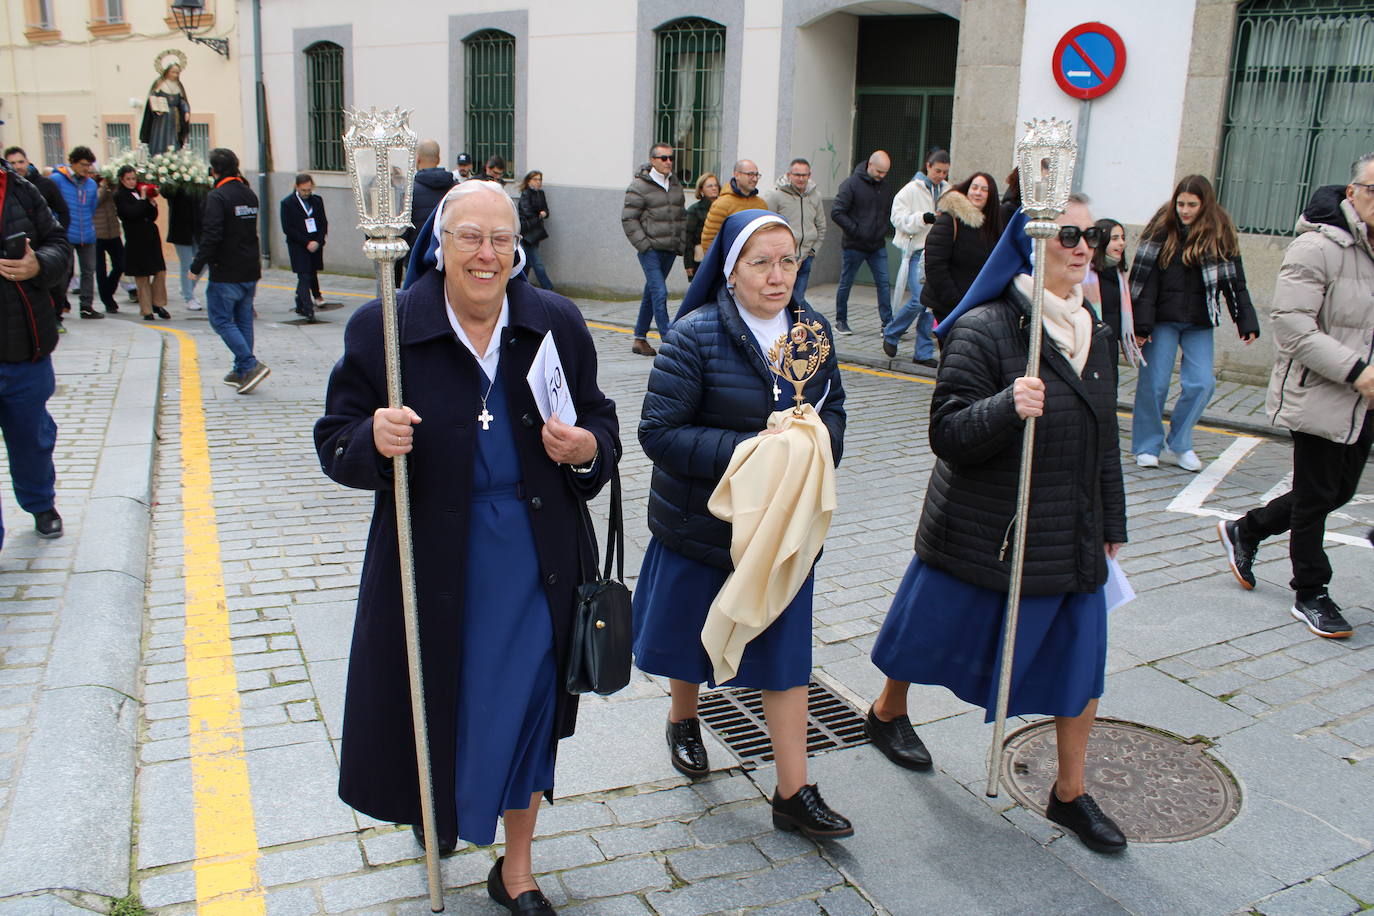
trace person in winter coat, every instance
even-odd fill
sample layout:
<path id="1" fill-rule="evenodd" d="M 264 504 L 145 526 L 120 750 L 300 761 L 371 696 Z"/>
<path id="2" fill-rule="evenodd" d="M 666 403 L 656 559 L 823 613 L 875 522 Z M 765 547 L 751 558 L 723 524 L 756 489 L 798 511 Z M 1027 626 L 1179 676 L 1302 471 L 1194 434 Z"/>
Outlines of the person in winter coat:
<path id="1" fill-rule="evenodd" d="M 650 148 L 648 163 L 640 167 L 625 192 L 622 213 L 622 227 L 628 240 L 634 248 L 645 277 L 645 284 L 639 312 L 635 323 L 632 353 L 653 357 L 656 351 L 646 340 L 651 321 L 656 323 L 660 337 L 666 335 L 669 324 L 666 280 L 676 256 L 685 250 L 686 236 L 685 198 L 681 183 L 673 171 L 674 154 L 671 146 L 659 143 Z"/>
<path id="2" fill-rule="evenodd" d="M 80 274 L 80 316 L 84 319 L 102 319 L 104 315 L 94 310 L 97 236 L 95 230 L 94 216 L 98 201 L 98 187 L 93 177 L 95 156 L 88 147 L 78 146 L 69 151 L 68 165 L 53 168 L 52 179 L 61 192 L 68 209 L 70 220 L 66 225 L 67 237 L 72 246 Z M 64 291 L 67 281 L 63 280 Z"/>
<path id="3" fill-rule="evenodd" d="M 877 748 L 899 766 L 928 770 L 933 762 L 907 716 L 908 683 L 940 684 L 993 716 L 997 697 L 1001 634 L 1010 579 L 1009 544 L 1014 526 L 1025 523 L 1027 543 L 1008 715 L 1054 715 L 1059 768 L 1045 814 L 1097 852 L 1118 853 L 1126 847 L 1125 835 L 1085 790 L 1086 747 L 1104 685 L 1107 646 L 1106 565 L 1126 540 L 1126 519 L 1113 372 L 1115 345 L 1110 332 L 1084 305 L 1081 285 L 1091 256 L 1087 232 L 1094 226 L 1088 207 L 1074 201 L 1058 219 L 1061 230 L 1046 246 L 1044 340 L 1038 378 L 1025 377 L 1031 309 L 1030 242 L 1023 234 L 1002 248 L 964 304 L 937 327 L 943 346 L 929 422 L 929 442 L 937 459 L 923 504 L 912 558 L 873 648 L 872 659 L 889 680 L 866 717 L 866 731 Z M 1029 519 L 1015 518 L 1024 420 L 1038 417 Z M 1019 231 L 1026 221 L 1019 214 L 1011 224 Z"/>
<path id="4" fill-rule="evenodd" d="M 57 317 L 49 298 L 49 291 L 68 274 L 72 251 L 62 226 L 55 220 L 38 189 L 4 165 L 0 165 L 0 240 L 22 233 L 21 257 L 10 259 L 8 246 L 0 244 L 0 427 L 8 452 L 12 485 L 20 507 L 34 516 L 36 534 L 41 538 L 57 538 L 63 534 L 62 518 L 55 508 L 55 469 L 53 459 L 57 428 L 45 405 L 55 390 L 55 378 L 50 356 L 59 339 Z M 0 523 L 0 545 L 3 545 L 4 529 Z"/>
<path id="5" fill-rule="evenodd" d="M 58 222 L 64 229 L 70 218 L 66 203 L 61 191 L 51 179 L 41 174 L 37 168 L 28 159 L 25 151 L 16 145 L 5 149 L 4 158 L 15 174 L 27 180 L 37 188 Z M 65 278 L 49 290 L 60 331 L 65 330 L 62 326 L 62 313 L 64 309 L 66 295 Z M 110 308 L 114 303 L 112 299 L 107 302 L 107 311 L 118 311 L 117 306 Z M 114 229 L 117 238 L 119 230 L 116 219 Z"/>
<path id="6" fill-rule="evenodd" d="M 1131 294 L 1136 336 L 1142 343 L 1143 364 L 1139 371 L 1133 409 L 1132 448 L 1138 467 L 1157 468 L 1161 452 L 1167 448 L 1180 468 L 1196 473 L 1203 465 L 1193 448 L 1192 432 L 1214 392 L 1216 380 L 1213 365 L 1214 329 L 1220 324 L 1223 300 L 1242 341 L 1248 345 L 1259 337 L 1258 320 L 1247 289 L 1238 236 L 1232 220 L 1217 201 L 1211 183 L 1201 175 L 1188 175 L 1178 184 L 1171 199 L 1156 212 L 1142 234 L 1131 272 Z M 1180 395 L 1174 408 L 1167 441 L 1162 418 L 1176 356 L 1181 348 Z"/>
<path id="7" fill-rule="evenodd" d="M 672 766 L 691 779 L 711 771 L 700 729 L 697 706 L 700 683 L 713 681 L 713 667 L 700 638 L 711 605 L 732 570 L 732 525 L 712 515 L 707 504 L 741 443 L 767 433 L 772 412 L 793 406 L 793 391 L 782 392 L 766 361 L 767 350 L 801 318 L 825 326 L 825 319 L 790 295 L 799 260 L 788 224 L 776 213 L 752 211 L 730 215 L 701 267 L 651 369 L 639 427 L 639 441 L 654 464 L 648 510 L 651 537 L 634 595 L 635 659 L 640 670 L 669 678 L 672 702 L 665 732 Z M 807 687 L 811 673 L 813 573 L 764 631 L 744 646 L 737 674 L 728 684 L 762 689 L 766 722 L 777 763 L 777 787 L 772 803 L 774 825 L 820 839 L 852 836 L 853 825 L 826 805 L 814 784 L 808 784 L 805 732 Z M 844 389 L 834 350 L 806 385 L 805 395 L 827 430 L 835 464 L 841 459 L 845 426 Z"/>
<path id="8" fill-rule="evenodd" d="M 712 204 L 702 229 L 701 238 L 701 247 L 704 253 L 709 250 L 725 219 L 735 212 L 751 209 L 766 209 L 766 205 L 757 187 L 761 175 L 757 166 L 752 160 L 743 159 L 735 162 L 731 180 Z"/>
<path id="9" fill-rule="evenodd" d="M 125 235 L 125 270 L 136 282 L 140 312 L 145 321 L 152 321 L 157 317 L 171 319 L 167 310 L 166 267 L 162 251 L 162 239 L 156 222 L 158 212 L 155 200 L 159 194 L 155 185 L 139 183 L 136 168 L 126 164 L 117 171 L 118 186 L 114 195 L 115 206 Z"/>
<path id="10" fill-rule="evenodd" d="M 420 230 L 428 220 L 439 202 L 458 181 L 453 171 L 440 167 L 441 151 L 437 141 L 429 139 L 417 143 L 416 162 L 417 169 L 413 182 L 411 214 L 412 225 L 403 236 L 413 250 Z M 471 170 L 471 157 L 464 155 L 459 157 L 460 163 L 466 157 L 469 174 Z"/>
<path id="11" fill-rule="evenodd" d="M 1125 254 L 1126 238 L 1124 227 L 1117 221 L 1110 219 L 1099 219 L 1096 225 L 1103 237 L 1102 243 L 1094 250 L 1089 278 L 1096 280 L 1088 297 L 1096 296 L 1101 319 L 1111 328 L 1118 341 L 1122 341 L 1122 299 L 1123 289 L 1129 297 L 1129 264 Z"/>
<path id="12" fill-rule="evenodd" d="M 891 167 L 889 154 L 879 149 L 871 154 L 867 161 L 856 166 L 852 174 L 841 183 L 831 210 L 831 217 L 842 230 L 841 273 L 836 295 L 835 333 L 847 335 L 851 333 L 848 323 L 848 297 L 861 265 L 868 263 L 877 291 L 880 322 L 883 328 L 892 321 L 885 238 L 888 230 L 892 196 L 886 177 Z"/>
<path id="13" fill-rule="evenodd" d="M 164 192 L 163 197 L 168 207 L 168 224 L 167 241 L 175 247 L 179 264 L 180 292 L 188 310 L 199 311 L 204 307 L 196 296 L 196 280 L 189 271 L 200 239 L 201 222 L 205 199 L 203 191 L 181 190 L 173 192 Z"/>
<path id="14" fill-rule="evenodd" d="M 717 174 L 708 172 L 698 177 L 695 186 L 695 203 L 686 210 L 686 229 L 687 235 L 684 253 L 684 268 L 689 280 L 693 278 L 700 260 L 704 255 L 701 245 L 701 236 L 705 221 L 712 205 L 722 191 Z"/>
<path id="15" fill-rule="evenodd" d="M 119 309 L 116 294 L 120 288 L 122 279 L 126 280 L 126 287 L 130 281 L 124 274 L 125 254 L 121 225 L 118 216 L 114 196 L 119 183 L 101 176 L 95 176 L 99 187 L 94 221 L 97 239 L 97 292 L 107 313 L 118 313 Z M 134 289 L 135 302 L 137 297 L 135 284 Z"/>
<path id="16" fill-rule="evenodd" d="M 364 304 L 347 323 L 343 356 L 331 373 L 324 412 L 313 433 L 324 473 L 342 485 L 376 492 L 360 586 L 345 698 L 339 793 L 344 802 L 374 818 L 412 824 L 418 842 L 452 853 L 458 839 L 489 846 L 502 819 L 505 848 L 488 875 L 488 896 L 515 914 L 553 914 L 532 875 L 532 841 L 541 795 L 552 798 L 558 742 L 573 733 L 579 699 L 565 688 L 578 585 L 590 575 L 593 550 L 584 507 L 615 473 L 621 451 L 614 405 L 598 388 L 596 348 L 574 303 L 514 276 L 519 221 L 513 202 L 495 183 L 471 180 L 451 190 L 434 214 L 441 238 L 436 265 L 398 296 L 406 407 L 387 407 L 381 301 Z M 410 704 L 391 458 L 408 455 L 413 512 L 415 585 L 438 837 L 422 832 L 413 731 Z M 541 416 L 526 376 L 548 333 L 556 343 L 577 413 L 577 426 Z"/>
<path id="17" fill-rule="evenodd" d="M 306 172 L 295 176 L 295 191 L 282 200 L 280 206 L 280 223 L 286 239 L 291 268 L 297 279 L 297 285 L 294 311 L 312 324 L 318 321 L 315 315 L 316 302 L 319 298 L 318 272 L 323 269 L 323 250 L 327 240 L 328 220 L 323 199 L 313 194 L 314 184 L 312 176 Z"/>
<path id="18" fill-rule="evenodd" d="M 525 272 L 526 280 L 532 270 L 543 289 L 553 291 L 553 286 L 543 265 L 540 255 L 540 244 L 549 236 L 544 222 L 549 218 L 548 202 L 542 188 L 543 173 L 534 169 L 526 174 L 519 185 L 520 194 L 517 208 L 520 220 L 521 243 L 528 261 Z"/>
<path id="19" fill-rule="evenodd" d="M 926 157 L 925 172 L 917 174 L 895 197 L 891 209 L 891 222 L 895 230 L 894 243 L 900 248 L 907 263 L 906 284 L 910 294 L 904 305 L 898 309 L 883 332 L 883 350 L 888 357 L 895 357 L 902 337 L 914 321 L 916 325 L 913 362 L 931 368 L 935 367 L 935 350 L 932 332 L 934 322 L 932 312 L 921 303 L 922 283 L 922 262 L 927 236 L 937 220 L 938 201 L 950 188 L 948 180 L 950 163 L 948 151 L 934 147 Z"/>
<path id="20" fill-rule="evenodd" d="M 787 221 L 792 230 L 801 262 L 793 289 L 793 298 L 805 304 L 805 295 L 815 256 L 823 245 L 828 225 L 828 221 L 819 189 L 812 180 L 812 169 L 807 159 L 797 157 L 789 165 L 787 173 L 778 179 L 776 187 L 764 197 L 768 209 L 778 213 Z"/>
<path id="21" fill-rule="evenodd" d="M 1273 424 L 1291 431 L 1293 442 L 1293 482 L 1291 490 L 1236 520 L 1219 522 L 1218 531 L 1235 579 L 1247 590 L 1257 586 L 1252 566 L 1261 540 L 1290 531 L 1291 587 L 1295 594 L 1290 613 L 1317 636 L 1346 639 L 1354 631 L 1327 590 L 1333 573 L 1323 546 L 1326 517 L 1353 498 L 1374 443 L 1374 152 L 1355 162 L 1349 185 L 1318 188 L 1297 223 L 1298 237 L 1288 246 L 1276 285 L 1272 313 L 1276 351 L 1266 402 Z"/>
<path id="22" fill-rule="evenodd" d="M 995 179 L 986 172 L 977 172 L 941 197 L 939 203 L 942 211 L 927 236 L 924 252 L 925 281 L 921 295 L 922 304 L 932 311 L 937 322 L 942 321 L 958 306 L 978 275 L 1001 235 L 1003 226 Z"/>

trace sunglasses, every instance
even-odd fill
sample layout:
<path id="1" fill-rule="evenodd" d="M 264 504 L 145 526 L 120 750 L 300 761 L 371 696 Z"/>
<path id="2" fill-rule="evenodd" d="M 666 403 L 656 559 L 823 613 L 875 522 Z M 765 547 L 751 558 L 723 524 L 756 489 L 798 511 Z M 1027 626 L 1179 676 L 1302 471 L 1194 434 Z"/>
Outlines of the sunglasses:
<path id="1" fill-rule="evenodd" d="M 1076 226 L 1064 226 L 1059 229 L 1057 237 L 1061 245 L 1068 249 L 1076 248 L 1080 240 L 1085 241 L 1089 248 L 1097 249 L 1104 239 L 1104 234 L 1103 230 L 1095 226 L 1086 229 Z"/>
<path id="2" fill-rule="evenodd" d="M 674 155 L 659 155 L 651 157 L 656 160 L 665 161 L 674 161 Z"/>

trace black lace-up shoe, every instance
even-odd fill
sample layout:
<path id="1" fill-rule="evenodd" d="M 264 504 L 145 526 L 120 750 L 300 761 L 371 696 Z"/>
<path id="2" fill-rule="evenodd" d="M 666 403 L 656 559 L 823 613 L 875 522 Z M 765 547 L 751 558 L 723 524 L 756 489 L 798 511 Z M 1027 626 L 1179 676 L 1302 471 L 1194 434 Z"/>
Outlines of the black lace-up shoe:
<path id="1" fill-rule="evenodd" d="M 523 892 L 512 899 L 505 886 L 502 872 L 504 860 L 503 856 L 498 858 L 488 875 L 487 884 L 488 895 L 493 901 L 504 907 L 511 913 L 520 916 L 556 916 L 556 911 L 546 897 L 537 889 Z"/>
<path id="2" fill-rule="evenodd" d="M 36 532 L 39 538 L 52 539 L 61 537 L 63 533 L 63 522 L 58 512 L 54 509 L 49 509 L 34 515 Z"/>
<path id="3" fill-rule="evenodd" d="M 1324 591 L 1309 599 L 1296 599 L 1291 611 L 1293 617 L 1306 625 L 1310 632 L 1315 635 L 1327 638 L 1349 638 L 1353 633 L 1353 627 L 1342 615 L 1340 607 Z"/>
<path id="4" fill-rule="evenodd" d="M 789 799 L 781 799 L 776 790 L 771 802 L 773 826 L 778 829 L 799 832 L 813 839 L 837 839 L 853 836 L 854 830 L 850 821 L 830 808 L 822 798 L 815 784 L 805 785 Z"/>
<path id="5" fill-rule="evenodd" d="M 864 732 L 872 744 L 892 762 L 902 767 L 913 770 L 929 770 L 933 767 L 931 755 L 917 734 L 906 715 L 897 716 L 887 723 L 879 719 L 871 706 L 865 719 Z"/>
<path id="6" fill-rule="evenodd" d="M 452 854 L 455 850 L 457 845 L 457 841 L 456 837 L 445 837 L 441 835 L 439 845 L 439 852 L 440 856 L 446 856 Z M 417 842 L 422 848 L 426 848 L 423 825 L 418 823 L 412 826 L 412 833 Z"/>
<path id="7" fill-rule="evenodd" d="M 1235 578 L 1244 589 L 1252 590 L 1257 586 L 1252 567 L 1259 544 L 1244 538 L 1240 531 L 1239 522 L 1222 520 L 1217 525 L 1219 538 L 1226 551 L 1228 562 Z"/>
<path id="8" fill-rule="evenodd" d="M 1085 792 L 1071 802 L 1063 802 L 1059 800 L 1052 785 L 1045 814 L 1048 819 L 1073 832 L 1089 848 L 1100 853 L 1115 854 L 1124 851 L 1127 846 L 1127 840 L 1117 824 L 1101 810 L 1091 795 Z"/>
<path id="9" fill-rule="evenodd" d="M 694 717 L 675 723 L 669 720 L 666 727 L 666 739 L 670 753 L 670 759 L 673 767 L 681 773 L 692 778 L 708 775 L 710 768 L 708 758 L 701 736 L 699 719 Z"/>

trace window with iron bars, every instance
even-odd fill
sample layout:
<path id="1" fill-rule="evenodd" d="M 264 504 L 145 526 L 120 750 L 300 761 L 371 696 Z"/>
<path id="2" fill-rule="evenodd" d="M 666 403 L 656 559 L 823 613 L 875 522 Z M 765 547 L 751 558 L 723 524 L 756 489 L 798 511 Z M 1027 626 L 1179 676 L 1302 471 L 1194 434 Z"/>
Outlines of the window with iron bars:
<path id="1" fill-rule="evenodd" d="M 64 129 L 64 125 L 60 122 L 41 122 L 40 126 L 45 164 L 49 166 L 67 165 Z"/>
<path id="2" fill-rule="evenodd" d="M 1374 148 L 1374 3 L 1369 0 L 1249 0 L 1239 6 L 1218 179 L 1220 200 L 1242 231 L 1271 234 L 1289 234 L 1313 191 L 1323 185 L 1348 183 L 1350 163 Z"/>
<path id="3" fill-rule="evenodd" d="M 112 159 L 131 148 L 131 124 L 122 122 L 106 122 L 105 127 L 105 150 L 107 158 Z"/>
<path id="4" fill-rule="evenodd" d="M 332 42 L 322 41 L 305 48 L 308 140 L 308 164 L 312 171 L 345 171 L 345 156 L 343 143 L 345 94 L 343 48 Z"/>
<path id="5" fill-rule="evenodd" d="M 490 156 L 497 155 L 506 161 L 506 176 L 514 175 L 515 63 L 515 37 L 500 30 L 489 29 L 474 33 L 464 41 L 465 75 L 466 151 L 474 157 L 476 173 L 481 174 Z"/>
<path id="6" fill-rule="evenodd" d="M 699 175 L 709 172 L 721 173 L 725 41 L 726 29 L 717 23 L 699 18 L 685 18 L 666 24 L 657 30 L 653 133 L 653 141 L 670 143 L 676 151 L 675 171 L 684 186 L 691 186 Z"/>
<path id="7" fill-rule="evenodd" d="M 103 14 L 103 21 L 106 23 L 121 23 L 125 21 L 124 16 L 124 5 L 123 0 L 102 0 L 101 6 Z"/>
<path id="8" fill-rule="evenodd" d="M 199 157 L 208 161 L 208 156 L 210 148 L 210 135 L 209 124 L 202 122 L 190 122 L 186 145 Z"/>

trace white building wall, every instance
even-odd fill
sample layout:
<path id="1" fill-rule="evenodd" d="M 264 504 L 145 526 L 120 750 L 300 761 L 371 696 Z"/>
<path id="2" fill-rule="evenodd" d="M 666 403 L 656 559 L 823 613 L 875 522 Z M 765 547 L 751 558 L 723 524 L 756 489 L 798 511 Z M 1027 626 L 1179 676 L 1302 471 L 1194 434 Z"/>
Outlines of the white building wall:
<path id="1" fill-rule="evenodd" d="M 761 173 L 759 188 L 763 191 L 770 187 L 777 177 L 773 172 L 777 141 L 777 123 L 774 114 L 777 110 L 779 98 L 780 50 L 783 11 L 781 0 L 749 0 L 745 11 L 737 151 L 724 150 L 722 170 L 728 169 L 737 158 L 747 158 L 755 161 Z"/>
<path id="2" fill-rule="evenodd" d="M 786 156 L 807 158 L 812 164 L 813 178 L 825 198 L 833 197 L 840 183 L 850 173 L 855 101 L 854 91 L 856 72 L 855 61 L 858 33 L 858 17 L 841 13 L 828 16 L 797 31 L 792 146 Z"/>

